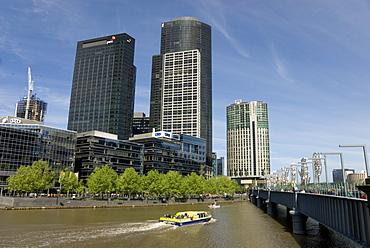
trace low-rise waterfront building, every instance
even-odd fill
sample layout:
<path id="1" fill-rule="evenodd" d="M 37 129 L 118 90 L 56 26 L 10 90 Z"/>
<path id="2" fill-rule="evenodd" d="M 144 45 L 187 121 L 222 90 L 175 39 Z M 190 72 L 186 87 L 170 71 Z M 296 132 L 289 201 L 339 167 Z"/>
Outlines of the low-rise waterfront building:
<path id="1" fill-rule="evenodd" d="M 118 140 L 118 136 L 116 134 L 112 134 L 99 131 L 90 131 L 81 133 L 77 134 L 76 157 L 76 171 L 79 172 L 80 179 L 87 179 L 96 167 L 101 167 L 105 165 L 109 165 L 113 169 L 119 174 L 123 173 L 126 168 L 134 168 L 141 176 L 143 173 L 143 158 L 144 154 L 143 145 L 125 140 Z"/>
<path id="2" fill-rule="evenodd" d="M 5 183 L 5 179 L 10 175 L 14 175 L 17 169 L 21 166 L 29 166 L 35 161 L 42 160 L 47 161 L 49 165 L 55 171 L 58 177 L 60 171 L 66 168 L 74 171 L 74 166 L 75 152 L 77 133 L 73 131 L 56 128 L 43 125 L 42 122 L 12 116 L 8 116 L 0 120 L 0 179 L 2 184 Z"/>
<path id="3" fill-rule="evenodd" d="M 179 172 L 182 175 L 187 175 L 193 172 L 203 175 L 206 165 L 206 143 L 205 139 L 183 134 L 172 134 L 171 132 L 157 131 L 149 133 L 136 135 L 129 140 L 145 145 L 144 146 L 144 174 L 148 173 L 151 170 L 156 170 L 164 174 L 171 170 Z"/>

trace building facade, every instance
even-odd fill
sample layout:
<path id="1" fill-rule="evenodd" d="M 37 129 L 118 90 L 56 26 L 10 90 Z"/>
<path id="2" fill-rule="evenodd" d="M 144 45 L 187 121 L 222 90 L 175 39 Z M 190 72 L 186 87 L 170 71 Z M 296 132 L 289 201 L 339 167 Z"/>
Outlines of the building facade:
<path id="1" fill-rule="evenodd" d="M 206 143 L 205 139 L 198 138 L 191 136 L 182 134 L 178 135 L 170 132 L 156 131 L 151 133 L 136 135 L 129 140 L 144 145 L 144 174 L 146 174 L 152 170 L 156 170 L 164 174 L 170 171 L 176 171 L 185 176 L 193 172 L 199 175 L 204 174 L 203 170 L 205 169 L 206 157 Z"/>
<path id="2" fill-rule="evenodd" d="M 133 135 L 139 134 L 148 133 L 151 131 L 149 127 L 149 123 L 150 117 L 148 117 L 142 112 L 135 112 L 134 115 L 133 120 L 132 131 Z"/>
<path id="3" fill-rule="evenodd" d="M 134 101 L 136 68 L 134 65 L 134 52 L 135 40 L 126 33 L 119 34 L 91 39 L 78 42 L 75 61 L 70 105 L 68 123 L 68 129 L 79 132 L 85 132 L 93 130 L 116 134 L 120 140 L 128 139 L 132 130 L 132 122 L 134 106 Z"/>
<path id="4" fill-rule="evenodd" d="M 334 184 L 336 182 L 343 182 L 343 173 L 342 169 L 333 169 L 332 173 L 333 179 Z M 355 171 L 354 169 L 344 169 L 344 174 L 346 183 L 348 180 L 348 175 L 356 172 Z"/>
<path id="5" fill-rule="evenodd" d="M 223 175 L 223 173 L 225 161 L 224 157 L 221 157 L 217 159 L 217 163 L 216 176 Z"/>
<path id="6" fill-rule="evenodd" d="M 211 171 L 212 161 L 212 71 L 211 28 L 209 25 L 201 22 L 197 18 L 191 17 L 182 17 L 173 19 L 173 21 L 162 23 L 160 55 L 153 56 L 152 63 L 151 95 L 150 104 L 150 128 L 175 133 L 180 133 L 205 139 L 207 143 L 207 162 Z"/>
<path id="7" fill-rule="evenodd" d="M 136 172 L 142 175 L 143 173 L 143 157 L 144 153 L 143 149 L 143 145 L 127 141 L 128 140 L 118 140 L 117 135 L 96 131 L 90 131 L 77 134 L 76 159 L 75 171 L 78 172 L 81 179 L 87 179 L 96 167 L 101 167 L 105 165 L 109 165 L 113 169 L 119 174 L 122 174 L 126 168 L 134 168 Z"/>
<path id="8" fill-rule="evenodd" d="M 28 96 L 25 96 L 21 99 L 20 99 L 16 105 L 15 114 L 16 117 L 24 118 L 41 122 L 44 122 L 45 115 L 47 110 L 47 103 L 39 98 L 34 94 L 30 97 L 30 102 L 28 114 L 28 118 L 26 118 L 26 109 Z"/>
<path id="9" fill-rule="evenodd" d="M 29 166 L 34 162 L 40 160 L 47 161 L 52 170 L 55 171 L 57 176 L 63 169 L 68 168 L 73 171 L 74 165 L 77 132 L 45 126 L 39 122 L 17 117 L 8 116 L 1 119 L 0 126 L 0 179 L 4 184 L 6 177 L 15 174 L 16 170 L 21 166 Z"/>
<path id="10" fill-rule="evenodd" d="M 242 100 L 236 100 L 235 103 L 227 107 L 227 175 L 232 178 L 238 179 L 247 178 L 258 178 L 270 173 L 270 159 L 269 136 L 268 117 L 267 104 L 259 101 L 246 102 L 242 102 Z"/>

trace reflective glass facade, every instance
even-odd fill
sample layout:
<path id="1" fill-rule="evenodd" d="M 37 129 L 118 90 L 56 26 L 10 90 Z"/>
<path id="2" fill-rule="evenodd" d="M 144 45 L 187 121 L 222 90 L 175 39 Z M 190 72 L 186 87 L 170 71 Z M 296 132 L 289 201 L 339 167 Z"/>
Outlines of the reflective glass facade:
<path id="1" fill-rule="evenodd" d="M 80 179 L 87 179 L 96 167 L 101 167 L 107 164 L 119 174 L 123 173 L 126 168 L 133 168 L 141 175 L 143 172 L 143 167 L 142 160 L 144 151 L 143 150 L 143 145 L 123 140 L 117 140 L 117 136 L 115 135 L 105 133 L 96 131 L 91 131 L 78 134 L 76 149 L 76 171 L 79 172 Z"/>
<path id="2" fill-rule="evenodd" d="M 201 171 L 204 170 L 206 159 L 206 140 L 187 135 L 174 135 L 163 132 L 159 132 L 165 135 L 155 135 L 155 132 L 146 134 L 136 135 L 129 139 L 133 141 L 144 145 L 144 174 L 147 174 L 151 170 L 156 170 L 164 174 L 171 170 L 179 172 L 182 175 L 187 175 L 193 172 L 199 174 L 205 174 Z"/>
<path id="3" fill-rule="evenodd" d="M 51 167 L 58 175 L 64 168 L 68 168 L 74 171 L 74 166 L 75 152 L 77 133 L 72 131 L 49 127 L 44 125 L 27 123 L 28 122 L 33 122 L 29 120 L 23 120 L 23 123 L 18 124 L 8 123 L 0 123 L 0 176 L 5 177 L 15 173 L 15 172 L 21 165 L 28 166 L 41 159 L 47 161 Z"/>
<path id="4" fill-rule="evenodd" d="M 268 119 L 267 104 L 259 101 L 247 102 L 243 102 L 238 99 L 235 103 L 227 107 L 227 175 L 232 178 L 260 177 L 269 173 L 270 173 L 270 159 L 269 136 Z"/>
<path id="5" fill-rule="evenodd" d="M 134 52 L 135 40 L 129 35 L 123 33 L 114 35 L 81 41 L 77 43 L 77 47 L 73 78 L 69 115 L 68 124 L 68 129 L 83 132 L 94 130 L 117 134 L 119 139 L 123 140 L 129 138 L 132 130 L 132 123 L 134 103 L 136 68 L 133 64 L 134 60 Z"/>

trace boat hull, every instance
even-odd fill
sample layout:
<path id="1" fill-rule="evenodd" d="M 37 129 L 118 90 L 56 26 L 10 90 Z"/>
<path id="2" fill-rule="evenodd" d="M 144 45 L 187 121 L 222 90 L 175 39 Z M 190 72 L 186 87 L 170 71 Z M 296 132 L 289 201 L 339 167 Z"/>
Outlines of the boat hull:
<path id="1" fill-rule="evenodd" d="M 220 208 L 220 205 L 209 205 L 211 206 L 207 206 L 210 208 Z"/>
<path id="2" fill-rule="evenodd" d="M 207 218 L 198 219 L 194 220 L 184 220 L 170 219 L 171 218 L 162 219 L 162 218 L 158 221 L 160 222 L 164 222 L 164 223 L 173 225 L 180 226 L 192 224 L 198 223 L 207 222 L 211 220 L 211 217 L 207 217 Z"/>
<path id="3" fill-rule="evenodd" d="M 210 221 L 212 217 L 212 215 L 205 211 L 182 211 L 184 212 L 179 212 L 174 215 L 175 216 L 166 215 L 162 217 L 160 217 L 159 222 L 163 222 L 167 224 L 175 225 L 180 226 Z"/>

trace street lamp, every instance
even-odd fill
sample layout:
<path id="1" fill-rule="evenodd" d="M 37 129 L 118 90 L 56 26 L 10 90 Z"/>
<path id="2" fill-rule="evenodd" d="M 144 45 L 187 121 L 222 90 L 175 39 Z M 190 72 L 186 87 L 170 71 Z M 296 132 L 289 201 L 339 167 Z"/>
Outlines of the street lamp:
<path id="1" fill-rule="evenodd" d="M 343 161 L 342 154 L 341 152 L 333 153 L 335 152 L 331 152 L 327 153 L 320 153 L 324 155 L 324 156 L 327 155 L 340 155 L 340 160 L 341 164 L 342 174 L 344 186 L 345 196 L 347 196 L 347 188 L 345 176 L 344 167 Z M 326 166 L 326 158 L 325 160 L 325 168 Z"/>
<path id="2" fill-rule="evenodd" d="M 370 173 L 368 163 L 368 159 L 367 154 L 366 145 L 339 145 L 339 147 L 361 147 L 363 148 L 364 158 L 366 171 L 367 177 L 370 177 Z"/>

